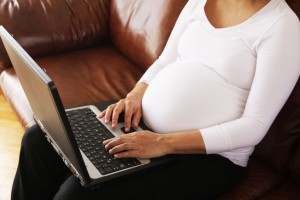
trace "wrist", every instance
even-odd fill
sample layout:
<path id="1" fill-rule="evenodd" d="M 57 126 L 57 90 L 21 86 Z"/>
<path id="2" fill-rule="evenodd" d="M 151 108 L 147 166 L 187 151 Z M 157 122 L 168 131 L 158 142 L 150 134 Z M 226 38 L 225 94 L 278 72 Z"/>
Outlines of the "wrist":
<path id="1" fill-rule="evenodd" d="M 135 97 L 133 98 L 137 99 L 141 100 L 148 86 L 148 84 L 144 83 L 137 83 L 135 87 L 128 93 L 126 97 L 129 98 Z"/>
<path id="2" fill-rule="evenodd" d="M 174 140 L 172 139 L 172 135 L 170 134 L 159 134 L 159 142 L 163 148 L 162 147 L 162 151 L 164 155 L 170 154 L 174 154 L 175 150 L 174 152 Z"/>
<path id="3" fill-rule="evenodd" d="M 166 134 L 161 134 L 160 137 L 160 141 L 163 147 L 163 151 L 167 154 L 193 154 L 195 153 L 204 154 L 206 153 L 205 146 L 202 136 L 200 132 L 201 131 L 190 131 L 188 132 L 181 132 Z"/>

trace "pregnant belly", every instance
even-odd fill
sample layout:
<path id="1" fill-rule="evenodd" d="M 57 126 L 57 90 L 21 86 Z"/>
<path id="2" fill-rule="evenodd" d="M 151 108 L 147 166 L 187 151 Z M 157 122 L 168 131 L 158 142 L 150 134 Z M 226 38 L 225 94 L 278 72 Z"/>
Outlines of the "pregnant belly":
<path id="1" fill-rule="evenodd" d="M 195 130 L 215 125 L 238 118 L 242 115 L 248 95 L 248 91 L 239 88 L 230 84 L 214 71 L 208 67 L 198 63 L 188 62 L 181 62 L 169 65 L 162 70 L 151 82 L 144 95 L 142 103 L 143 111 L 143 118 L 148 127 L 159 133 L 165 133 L 181 131 Z"/>

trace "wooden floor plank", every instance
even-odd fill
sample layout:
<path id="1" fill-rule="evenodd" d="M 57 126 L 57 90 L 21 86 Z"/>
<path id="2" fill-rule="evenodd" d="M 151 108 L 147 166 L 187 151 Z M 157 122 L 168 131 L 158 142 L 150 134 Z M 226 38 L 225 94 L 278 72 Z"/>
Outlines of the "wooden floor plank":
<path id="1" fill-rule="evenodd" d="M 17 119 L 8 103 L 5 98 L 0 88 L 0 200 L 10 200 L 11 189 L 18 162 L 18 159 L 21 139 L 24 132 L 23 128 Z"/>

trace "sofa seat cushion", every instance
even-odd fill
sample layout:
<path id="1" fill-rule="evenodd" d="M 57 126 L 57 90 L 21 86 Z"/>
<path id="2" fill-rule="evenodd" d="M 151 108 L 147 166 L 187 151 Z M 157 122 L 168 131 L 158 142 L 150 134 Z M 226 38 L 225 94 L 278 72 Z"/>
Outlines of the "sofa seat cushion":
<path id="1" fill-rule="evenodd" d="M 281 185 L 273 189 L 273 190 L 262 196 L 259 200 L 294 200 L 299 199 L 299 197 L 300 185 L 290 180 L 288 180 Z"/>
<path id="2" fill-rule="evenodd" d="M 225 194 L 218 198 L 218 200 L 249 200 L 256 199 L 267 193 L 282 184 L 287 178 L 283 175 L 265 165 L 256 158 L 252 156 L 249 161 L 248 165 L 243 176 L 236 186 L 232 189 L 229 193 Z"/>
<path id="3" fill-rule="evenodd" d="M 124 56 L 117 49 L 110 45 L 105 45 L 72 52 L 39 58 L 35 60 L 41 67 L 45 69 L 50 78 L 52 78 L 57 87 L 63 103 L 65 107 L 70 107 L 108 100 L 123 98 L 134 86 L 143 73 L 143 72 L 140 68 L 136 66 Z M 31 110 L 14 71 L 12 67 L 1 73 L 0 84 L 4 94 L 16 112 L 22 123 L 23 127 L 27 128 L 34 123 Z"/>

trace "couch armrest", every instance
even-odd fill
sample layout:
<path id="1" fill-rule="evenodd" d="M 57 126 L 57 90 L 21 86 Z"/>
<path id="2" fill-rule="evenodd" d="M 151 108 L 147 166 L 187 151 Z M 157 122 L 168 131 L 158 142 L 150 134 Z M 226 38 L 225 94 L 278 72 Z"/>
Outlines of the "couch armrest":
<path id="1" fill-rule="evenodd" d="M 15 38 L 28 53 L 33 57 L 38 57 L 71 50 L 87 47 L 101 43 L 107 43 L 109 39 L 109 20 L 109 15 L 110 1 L 106 0 L 87 0 L 83 1 L 55 0 L 38 0 L 34 1 L 22 0 L 16 1 L 2 1 L 0 4 L 0 25 L 3 25 Z M 0 42 L 0 68 L 5 69 L 11 65 L 4 48 L 2 42 Z"/>

